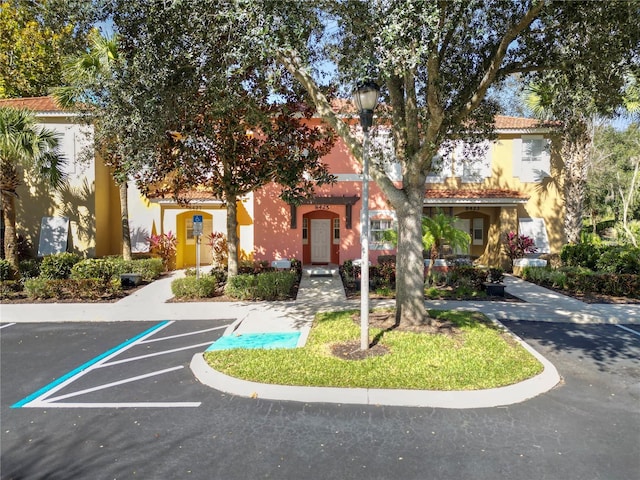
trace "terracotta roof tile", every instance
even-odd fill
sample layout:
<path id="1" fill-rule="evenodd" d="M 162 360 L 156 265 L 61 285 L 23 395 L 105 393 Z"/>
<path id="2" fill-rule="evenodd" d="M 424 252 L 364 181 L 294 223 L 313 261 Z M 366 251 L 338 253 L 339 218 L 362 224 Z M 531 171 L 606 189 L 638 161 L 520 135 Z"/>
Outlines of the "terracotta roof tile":
<path id="1" fill-rule="evenodd" d="M 38 112 L 63 112 L 64 110 L 55 103 L 53 97 L 49 96 L 45 96 L 43 97 L 17 98 L 7 99 L 0 99 L 0 107 L 24 108 L 30 110 Z"/>
<path id="2" fill-rule="evenodd" d="M 496 129 L 501 130 L 524 129 L 539 128 L 545 126 L 537 119 L 527 118 L 508 116 L 500 115 L 495 116 L 495 125 Z"/>
<path id="3" fill-rule="evenodd" d="M 425 196 L 428 199 L 453 199 L 462 200 L 467 199 L 471 200 L 482 199 L 498 199 L 502 198 L 507 199 L 520 199 L 525 200 L 529 199 L 529 196 L 522 192 L 516 190 L 500 189 L 427 189 Z"/>
<path id="4" fill-rule="evenodd" d="M 24 108 L 39 112 L 62 112 L 65 110 L 58 106 L 52 96 L 44 96 L 42 97 L 0 99 L 0 107 L 7 106 L 17 108 Z M 495 125 L 498 130 L 515 130 L 536 128 L 545 126 L 537 119 L 498 115 L 495 118 Z M 333 110 L 344 114 L 354 114 L 355 112 L 351 100 L 343 99 L 335 99 L 331 102 Z"/>

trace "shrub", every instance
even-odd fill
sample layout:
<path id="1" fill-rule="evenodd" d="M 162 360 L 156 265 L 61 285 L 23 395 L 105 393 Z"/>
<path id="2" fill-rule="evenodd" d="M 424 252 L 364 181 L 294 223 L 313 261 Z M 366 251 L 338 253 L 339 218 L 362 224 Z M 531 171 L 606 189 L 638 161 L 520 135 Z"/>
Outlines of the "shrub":
<path id="1" fill-rule="evenodd" d="M 35 259 L 24 259 L 19 262 L 19 267 L 20 275 L 22 279 L 33 278 L 40 276 L 40 262 Z"/>
<path id="2" fill-rule="evenodd" d="M 496 283 L 502 283 L 504 279 L 504 270 L 500 268 L 489 268 L 488 271 L 488 276 L 487 280 Z"/>
<path id="3" fill-rule="evenodd" d="M 106 283 L 96 279 L 50 279 L 39 277 L 26 280 L 24 286 L 26 292 L 29 298 L 36 299 L 46 299 L 50 298 L 59 299 L 70 299 L 97 300 L 106 297 L 110 298 L 120 291 L 119 284 L 114 282 L 110 282 Z"/>
<path id="4" fill-rule="evenodd" d="M 379 256 L 378 259 L 379 264 L 376 270 L 377 275 L 380 279 L 380 284 L 391 289 L 395 289 L 396 275 L 396 259 L 395 255 L 387 255 L 385 256 Z"/>
<path id="5" fill-rule="evenodd" d="M 5 259 L 0 259 L 0 281 L 6 281 L 14 279 L 14 270 L 9 261 Z"/>
<path id="6" fill-rule="evenodd" d="M 217 283 L 215 278 L 210 276 L 204 276 L 197 278 L 194 276 L 189 276 L 174 280 L 171 285 L 172 292 L 176 298 L 208 298 L 216 296 Z"/>
<path id="7" fill-rule="evenodd" d="M 118 271 L 115 262 L 109 259 L 85 259 L 72 266 L 70 278 L 75 279 L 97 279 L 105 283 L 111 281 Z"/>
<path id="8" fill-rule="evenodd" d="M 80 256 L 74 253 L 65 252 L 44 257 L 40 266 L 40 275 L 42 278 L 54 280 L 55 279 L 65 279 L 69 278 L 73 266 L 80 261 Z"/>
<path id="9" fill-rule="evenodd" d="M 601 250 L 598 246 L 586 243 L 582 243 L 580 244 L 568 244 L 563 246 L 560 256 L 563 265 L 569 267 L 583 267 L 595 270 L 598 257 L 600 256 Z"/>
<path id="10" fill-rule="evenodd" d="M 150 282 L 160 277 L 165 268 L 163 260 L 159 258 L 146 258 L 144 259 L 136 259 L 129 262 L 124 262 L 128 269 L 125 271 L 119 271 L 118 274 L 127 273 L 136 273 L 141 275 L 143 281 Z"/>
<path id="11" fill-rule="evenodd" d="M 451 269 L 447 276 L 447 283 L 452 287 L 456 288 L 462 285 L 468 286 L 477 290 L 482 290 L 482 284 L 487 281 L 488 274 L 490 273 L 486 270 L 471 266 L 461 265 Z"/>
<path id="12" fill-rule="evenodd" d="M 626 274 L 640 274 L 640 248 L 636 248 L 630 245 L 618 246 L 608 247 L 602 250 L 600 255 L 595 262 L 595 269 L 599 272 Z"/>
<path id="13" fill-rule="evenodd" d="M 23 286 L 22 282 L 13 280 L 2 280 L 0 283 L 0 299 L 10 298 L 14 292 L 18 292 L 22 290 Z"/>
<path id="14" fill-rule="evenodd" d="M 255 275 L 247 274 L 241 274 L 228 279 L 225 289 L 225 293 L 231 297 L 243 300 L 274 300 L 290 298 L 292 290 L 297 280 L 296 272 L 288 271 L 273 272 L 266 272 Z"/>
<path id="15" fill-rule="evenodd" d="M 209 275 L 214 278 L 217 284 L 222 284 L 226 283 L 227 279 L 227 270 L 226 270 L 222 268 L 212 268 Z"/>
<path id="16" fill-rule="evenodd" d="M 255 299 L 255 277 L 251 274 L 239 274 L 229 279 L 228 280 L 225 287 L 225 292 L 229 297 L 245 300 Z"/>

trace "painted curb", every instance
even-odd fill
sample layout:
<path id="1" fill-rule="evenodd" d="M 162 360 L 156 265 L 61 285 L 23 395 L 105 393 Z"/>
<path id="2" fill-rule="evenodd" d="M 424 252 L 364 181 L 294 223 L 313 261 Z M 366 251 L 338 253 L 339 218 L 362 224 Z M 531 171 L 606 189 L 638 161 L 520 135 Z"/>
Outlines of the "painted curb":
<path id="1" fill-rule="evenodd" d="M 202 353 L 198 353 L 193 356 L 190 367 L 197 379 L 203 384 L 223 392 L 243 397 L 297 402 L 374 405 L 458 409 L 487 408 L 517 404 L 551 390 L 560 382 L 560 377 L 555 367 L 544 357 L 518 337 L 512 334 L 514 338 L 544 366 L 543 372 L 531 378 L 517 384 L 492 389 L 469 391 L 441 391 L 407 390 L 321 387 L 310 387 L 267 384 L 243 380 L 229 376 L 213 369 L 207 364 Z M 507 329 L 493 318 L 491 318 L 503 328 Z"/>

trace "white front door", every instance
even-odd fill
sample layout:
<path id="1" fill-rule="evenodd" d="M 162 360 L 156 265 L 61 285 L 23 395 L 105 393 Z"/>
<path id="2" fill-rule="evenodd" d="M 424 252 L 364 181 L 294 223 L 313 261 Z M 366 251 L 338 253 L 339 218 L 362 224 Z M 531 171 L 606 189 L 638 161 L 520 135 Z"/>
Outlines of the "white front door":
<path id="1" fill-rule="evenodd" d="M 311 263 L 329 263 L 330 259 L 331 219 L 311 219 Z"/>

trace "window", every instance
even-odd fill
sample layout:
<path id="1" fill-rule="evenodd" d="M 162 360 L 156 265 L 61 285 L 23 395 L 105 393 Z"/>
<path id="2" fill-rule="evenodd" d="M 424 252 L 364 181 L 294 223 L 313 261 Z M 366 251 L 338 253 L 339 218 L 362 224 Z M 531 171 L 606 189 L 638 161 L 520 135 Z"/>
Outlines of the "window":
<path id="1" fill-rule="evenodd" d="M 545 151 L 545 140 L 542 138 L 523 138 L 522 145 L 522 162 L 538 162 L 542 161 Z"/>
<path id="2" fill-rule="evenodd" d="M 304 245 L 308 244 L 308 218 L 303 218 L 302 231 L 302 242 Z"/>
<path id="3" fill-rule="evenodd" d="M 186 240 L 185 244 L 188 245 L 195 245 L 196 241 L 195 237 L 193 233 L 193 221 L 192 217 L 187 217 L 185 220 L 186 236 Z"/>
<path id="4" fill-rule="evenodd" d="M 333 218 L 333 244 L 339 244 L 340 242 L 340 220 L 339 218 L 335 218 L 334 220 Z"/>
<path id="5" fill-rule="evenodd" d="M 483 245 L 484 229 L 484 225 L 483 218 L 473 218 L 473 230 L 472 245 Z"/>
<path id="6" fill-rule="evenodd" d="M 385 240 L 384 235 L 385 231 L 393 228 L 393 221 L 386 219 L 384 220 L 370 220 L 370 241 L 372 245 L 372 249 L 381 249 L 392 248 Z"/>
<path id="7" fill-rule="evenodd" d="M 522 182 L 540 182 L 545 178 L 550 176 L 550 151 L 549 140 L 540 135 L 525 135 L 520 139 L 514 139 L 514 176 L 519 177 Z"/>

